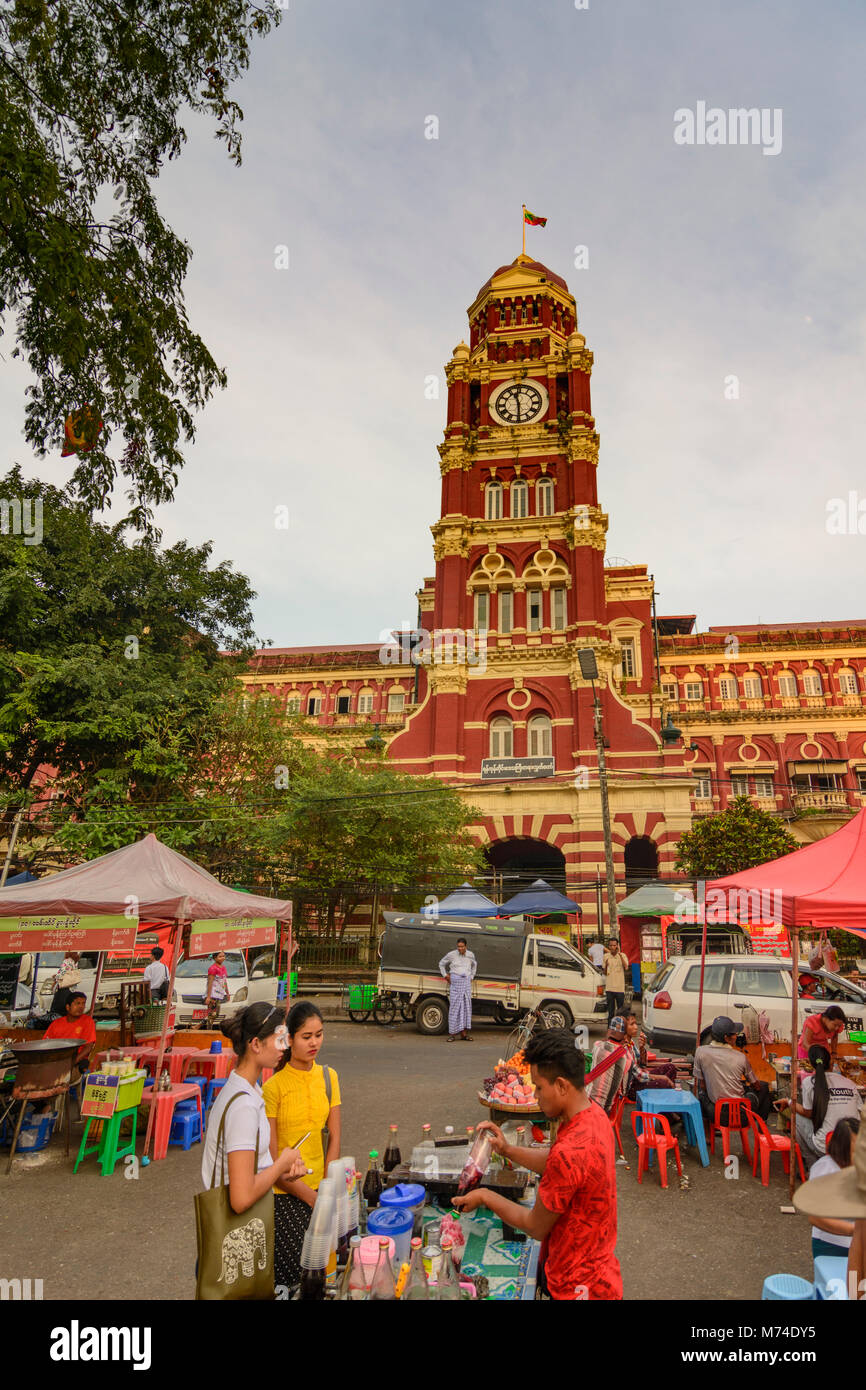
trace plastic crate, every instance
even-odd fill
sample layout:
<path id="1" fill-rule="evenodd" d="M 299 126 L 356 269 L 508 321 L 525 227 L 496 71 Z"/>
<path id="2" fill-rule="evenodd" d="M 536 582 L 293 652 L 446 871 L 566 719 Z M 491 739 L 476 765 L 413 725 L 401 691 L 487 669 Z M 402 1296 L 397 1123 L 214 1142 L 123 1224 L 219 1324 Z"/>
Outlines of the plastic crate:
<path id="1" fill-rule="evenodd" d="M 134 1031 L 136 1038 L 145 1035 L 162 1032 L 167 1007 L 167 1003 L 158 1004 L 138 1005 L 134 1011 Z"/>
<path id="2" fill-rule="evenodd" d="M 847 1033 L 848 1040 L 854 1043 L 862 1044 L 866 1044 L 866 1031 L 858 1030 L 848 1030 Z"/>
<path id="3" fill-rule="evenodd" d="M 367 983 L 350 986 L 348 990 L 348 998 L 347 1007 L 351 1010 L 370 1010 L 373 1006 L 377 991 L 377 985 Z"/>
<path id="4" fill-rule="evenodd" d="M 138 1106 L 142 1099 L 144 1083 L 148 1073 L 144 1069 L 120 1079 L 116 1109 L 120 1111 L 134 1108 Z"/>

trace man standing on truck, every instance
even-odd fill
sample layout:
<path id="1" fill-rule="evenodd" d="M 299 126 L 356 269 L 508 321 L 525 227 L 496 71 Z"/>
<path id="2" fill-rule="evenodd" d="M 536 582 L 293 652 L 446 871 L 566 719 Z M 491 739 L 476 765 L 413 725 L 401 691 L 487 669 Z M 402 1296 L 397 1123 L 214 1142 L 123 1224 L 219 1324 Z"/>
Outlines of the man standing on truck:
<path id="1" fill-rule="evenodd" d="M 477 961 L 475 955 L 467 950 L 467 941 L 460 937 L 455 950 L 449 952 L 439 961 L 439 970 L 442 977 L 449 981 L 449 1032 L 448 1041 L 454 1041 L 459 1031 L 462 1040 L 471 1040 L 472 1009 L 471 984 L 477 969 Z"/>

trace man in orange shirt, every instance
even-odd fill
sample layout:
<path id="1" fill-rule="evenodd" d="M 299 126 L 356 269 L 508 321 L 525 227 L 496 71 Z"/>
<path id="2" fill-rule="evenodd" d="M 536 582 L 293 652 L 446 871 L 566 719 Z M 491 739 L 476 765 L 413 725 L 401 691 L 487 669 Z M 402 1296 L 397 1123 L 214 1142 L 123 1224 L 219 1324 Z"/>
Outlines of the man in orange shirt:
<path id="1" fill-rule="evenodd" d="M 75 991 L 67 1001 L 65 1017 L 56 1019 L 49 1026 L 44 1035 L 44 1039 L 80 1039 L 82 1044 L 78 1065 L 81 1070 L 85 1069 L 92 1048 L 96 1041 L 96 1029 L 92 1016 L 85 1014 L 86 995 Z"/>

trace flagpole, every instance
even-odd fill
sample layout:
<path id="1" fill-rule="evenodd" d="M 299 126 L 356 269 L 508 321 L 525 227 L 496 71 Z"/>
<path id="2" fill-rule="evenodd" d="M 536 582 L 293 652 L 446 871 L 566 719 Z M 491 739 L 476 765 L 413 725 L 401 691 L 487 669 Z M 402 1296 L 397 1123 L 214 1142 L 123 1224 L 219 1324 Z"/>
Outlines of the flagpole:
<path id="1" fill-rule="evenodd" d="M 525 231 L 526 223 L 525 216 L 526 206 L 524 203 L 522 206 L 522 254 L 525 255 Z"/>

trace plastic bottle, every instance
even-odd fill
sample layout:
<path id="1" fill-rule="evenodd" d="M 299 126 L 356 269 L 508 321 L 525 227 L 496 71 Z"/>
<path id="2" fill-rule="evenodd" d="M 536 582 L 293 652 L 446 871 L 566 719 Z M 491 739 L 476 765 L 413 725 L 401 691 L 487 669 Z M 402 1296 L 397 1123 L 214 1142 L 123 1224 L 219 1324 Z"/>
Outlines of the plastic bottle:
<path id="1" fill-rule="evenodd" d="M 422 1144 L 432 1141 L 432 1126 L 428 1123 L 422 1124 L 421 1139 Z"/>
<path id="2" fill-rule="evenodd" d="M 355 1175 L 355 1207 L 358 1232 L 363 1238 L 367 1233 L 368 1207 L 362 1191 L 363 1174 L 356 1170 Z"/>
<path id="3" fill-rule="evenodd" d="M 450 1239 L 444 1237 L 441 1242 L 442 1257 L 438 1272 L 437 1297 L 440 1301 L 456 1301 L 460 1299 L 459 1278 L 452 1257 L 452 1243 Z"/>
<path id="4" fill-rule="evenodd" d="M 389 1173 L 401 1163 L 401 1152 L 399 1147 L 397 1135 L 398 1129 L 397 1125 L 392 1124 L 389 1128 L 389 1137 L 382 1164 L 385 1173 Z"/>
<path id="5" fill-rule="evenodd" d="M 369 1295 L 370 1301 L 396 1301 L 396 1287 L 389 1254 L 389 1238 L 384 1238 L 379 1240 L 379 1257 L 370 1286 Z"/>
<path id="6" fill-rule="evenodd" d="M 406 1301 L 429 1300 L 431 1296 L 423 1261 L 422 1250 L 422 1243 L 420 1238 L 413 1238 L 411 1242 L 411 1253 L 408 1278 L 402 1296 Z"/>
<path id="7" fill-rule="evenodd" d="M 340 1301 L 361 1301 L 368 1299 L 368 1289 L 360 1252 L 361 1238 L 358 1234 L 351 1238 L 349 1258 L 341 1282 L 339 1296 Z"/>
<path id="8" fill-rule="evenodd" d="M 469 1157 L 460 1175 L 457 1191 L 458 1195 L 463 1195 L 481 1184 L 489 1166 L 492 1149 L 492 1137 L 490 1131 L 484 1131 L 476 1137 L 471 1149 Z"/>
<path id="9" fill-rule="evenodd" d="M 379 1200 L 384 1187 L 383 1175 L 379 1163 L 378 1151 L 374 1150 L 369 1153 L 369 1165 L 363 1187 L 363 1195 L 368 1211 L 376 1208 L 379 1204 Z"/>

